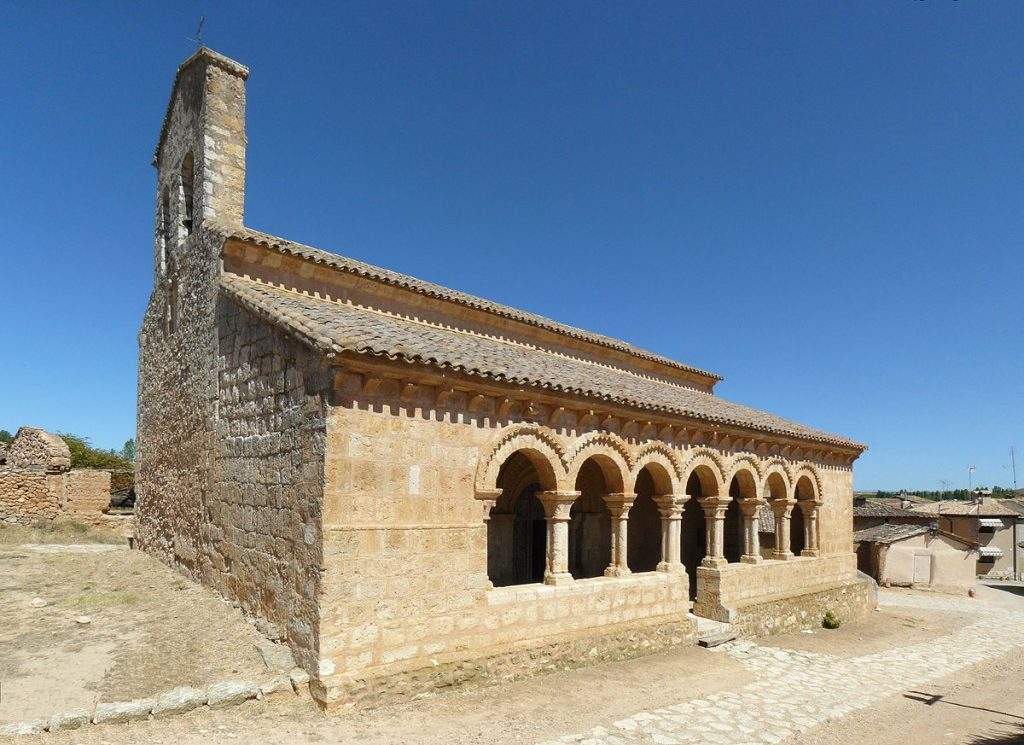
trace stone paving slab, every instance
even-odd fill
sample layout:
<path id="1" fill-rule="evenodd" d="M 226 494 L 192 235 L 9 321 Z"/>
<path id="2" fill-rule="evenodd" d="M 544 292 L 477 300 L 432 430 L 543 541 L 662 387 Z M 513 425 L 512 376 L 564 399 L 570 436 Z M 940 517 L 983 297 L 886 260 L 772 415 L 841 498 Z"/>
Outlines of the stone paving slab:
<path id="1" fill-rule="evenodd" d="M 677 745 L 685 743 L 710 743 L 714 745 L 741 745 L 757 743 L 778 744 L 801 732 L 875 704 L 882 699 L 922 685 L 989 658 L 1003 655 L 1024 644 L 1024 612 L 977 600 L 882 591 L 879 604 L 888 607 L 968 612 L 977 620 L 954 633 L 933 640 L 851 658 L 765 647 L 748 640 L 733 641 L 709 651 L 736 659 L 755 674 L 759 679 L 732 692 L 718 693 L 652 711 L 645 711 L 591 730 L 544 743 L 584 743 L 588 745 L 621 745 L 637 742 Z"/>

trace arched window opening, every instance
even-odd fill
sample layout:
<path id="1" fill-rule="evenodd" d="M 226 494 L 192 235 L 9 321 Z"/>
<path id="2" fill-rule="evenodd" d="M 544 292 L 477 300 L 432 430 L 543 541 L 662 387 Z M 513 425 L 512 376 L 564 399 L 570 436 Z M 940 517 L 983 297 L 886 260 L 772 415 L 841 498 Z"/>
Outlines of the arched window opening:
<path id="1" fill-rule="evenodd" d="M 537 496 L 541 489 L 539 472 L 522 452 L 515 452 L 500 468 L 497 484 L 502 490 L 502 495 L 492 509 L 487 525 L 488 576 L 493 585 L 497 587 L 543 582 L 546 552 L 546 524 L 543 507 Z"/>
<path id="2" fill-rule="evenodd" d="M 646 467 L 638 475 L 635 488 L 636 497 L 628 517 L 627 542 L 627 560 L 629 569 L 633 572 L 648 572 L 656 570 L 662 555 L 662 542 L 661 517 L 655 500 L 656 488 L 654 480 Z"/>
<path id="3" fill-rule="evenodd" d="M 793 554 L 799 556 L 807 546 L 806 535 L 806 523 L 802 508 L 802 504 L 813 501 L 815 497 L 814 489 L 808 476 L 804 475 L 799 478 L 796 484 L 795 493 L 797 503 L 793 508 L 790 523 L 790 549 Z"/>
<path id="4" fill-rule="evenodd" d="M 569 572 L 577 579 L 602 576 L 611 563 L 611 516 L 603 497 L 610 492 L 604 474 L 594 459 L 589 459 L 580 467 L 575 487 L 582 495 L 571 505 L 568 548 L 569 554 Z"/>
<path id="5" fill-rule="evenodd" d="M 179 212 L 184 238 L 192 233 L 193 227 L 194 197 L 194 163 L 192 153 L 187 153 L 183 160 L 181 167 L 181 208 Z"/>
<path id="6" fill-rule="evenodd" d="M 771 472 L 766 479 L 764 496 L 766 503 L 760 513 L 760 539 L 762 554 L 765 558 L 773 558 L 777 549 L 777 529 L 774 508 L 774 503 L 786 501 L 787 497 L 787 488 L 786 483 L 781 474 L 777 472 Z"/>
<path id="7" fill-rule="evenodd" d="M 167 288 L 166 304 L 165 311 L 165 334 L 169 336 L 177 333 L 178 323 L 178 307 L 179 303 L 177 278 L 173 276 Z"/>
<path id="8" fill-rule="evenodd" d="M 706 522 L 704 512 L 700 502 L 705 497 L 701 480 L 695 471 L 689 478 L 686 488 L 686 494 L 690 496 L 684 507 L 681 523 L 681 560 L 687 570 L 690 584 L 690 599 L 696 598 L 697 569 L 706 555 Z"/>
<path id="9" fill-rule="evenodd" d="M 740 506 L 742 495 L 737 479 L 735 477 L 730 484 L 729 493 L 731 499 L 726 510 L 723 528 L 723 553 L 726 560 L 731 563 L 739 562 L 744 550 L 743 534 L 744 530 L 742 512 Z"/>
<path id="10" fill-rule="evenodd" d="M 158 234 L 157 238 L 159 249 L 158 264 L 159 262 L 159 271 L 161 276 L 166 276 L 168 269 L 168 252 L 170 248 L 170 202 L 169 191 L 165 185 L 162 191 L 158 216 Z"/>

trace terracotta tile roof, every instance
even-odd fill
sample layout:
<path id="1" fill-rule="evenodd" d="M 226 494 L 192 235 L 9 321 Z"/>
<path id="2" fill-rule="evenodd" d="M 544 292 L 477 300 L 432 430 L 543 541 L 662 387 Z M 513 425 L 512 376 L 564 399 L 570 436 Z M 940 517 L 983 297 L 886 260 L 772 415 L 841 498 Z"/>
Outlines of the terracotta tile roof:
<path id="1" fill-rule="evenodd" d="M 981 503 L 971 500 L 949 500 L 932 502 L 912 508 L 914 512 L 932 514 L 957 515 L 992 516 L 1011 516 L 1015 517 L 1024 515 L 1024 509 L 1017 505 L 1011 500 L 1002 500 L 990 498 L 985 498 Z"/>
<path id="2" fill-rule="evenodd" d="M 229 273 L 221 277 L 221 285 L 226 294 L 254 313 L 289 330 L 310 345 L 325 352 L 350 352 L 427 365 L 515 385 L 531 386 L 598 399 L 634 407 L 863 450 L 863 446 L 849 440 L 811 428 L 694 389 L 641 376 L 622 369 L 575 358 L 519 342 L 464 331 L 296 292 Z"/>
<path id="3" fill-rule="evenodd" d="M 893 524 L 887 523 L 856 531 L 852 534 L 854 543 L 865 542 L 870 542 L 882 544 L 890 544 L 902 540 L 931 532 L 959 543 L 971 550 L 978 550 L 978 544 L 955 534 L 937 528 L 935 523 L 922 524 L 918 525 L 910 524 Z"/>
<path id="4" fill-rule="evenodd" d="M 931 524 L 895 524 L 886 523 L 853 532 L 853 542 L 870 542 L 886 544 L 931 532 L 932 528 Z"/>
<path id="5" fill-rule="evenodd" d="M 853 513 L 854 517 L 898 517 L 921 518 L 927 519 L 927 516 L 922 516 L 921 512 L 916 512 L 910 509 L 903 509 L 898 506 L 898 499 L 895 505 L 883 500 L 869 500 L 864 504 L 853 504 Z"/>
<path id="6" fill-rule="evenodd" d="M 514 308 L 406 275 L 248 228 L 210 223 L 211 229 L 225 237 L 249 241 L 284 254 L 298 256 L 336 269 L 407 289 L 432 297 L 452 302 L 532 325 L 631 354 L 637 357 L 703 376 L 715 381 L 722 380 L 721 376 L 639 348 L 621 340 L 563 324 L 543 316 Z"/>

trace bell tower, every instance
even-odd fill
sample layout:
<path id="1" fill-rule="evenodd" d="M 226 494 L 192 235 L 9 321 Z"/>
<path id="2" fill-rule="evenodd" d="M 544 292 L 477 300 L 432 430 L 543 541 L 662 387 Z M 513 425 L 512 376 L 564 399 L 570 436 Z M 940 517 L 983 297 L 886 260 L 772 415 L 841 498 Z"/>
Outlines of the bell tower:
<path id="1" fill-rule="evenodd" d="M 179 66 L 176 74 L 153 162 L 157 172 L 156 268 L 159 278 L 173 271 L 176 256 L 205 220 L 213 219 L 224 224 L 241 226 L 243 220 L 246 166 L 245 115 L 248 68 L 203 46 Z"/>

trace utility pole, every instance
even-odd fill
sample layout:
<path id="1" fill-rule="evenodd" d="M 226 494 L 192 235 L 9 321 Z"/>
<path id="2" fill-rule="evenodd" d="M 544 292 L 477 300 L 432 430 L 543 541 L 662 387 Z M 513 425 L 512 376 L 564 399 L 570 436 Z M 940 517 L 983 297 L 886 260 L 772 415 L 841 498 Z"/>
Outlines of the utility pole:
<path id="1" fill-rule="evenodd" d="M 1017 487 L 1017 483 L 1015 463 L 1015 447 L 1010 445 L 1010 452 L 1013 483 L 1014 490 L 1016 491 Z"/>
<path id="2" fill-rule="evenodd" d="M 976 465 L 969 465 L 967 470 L 969 479 L 969 494 L 973 493 L 973 473 L 976 469 Z"/>

